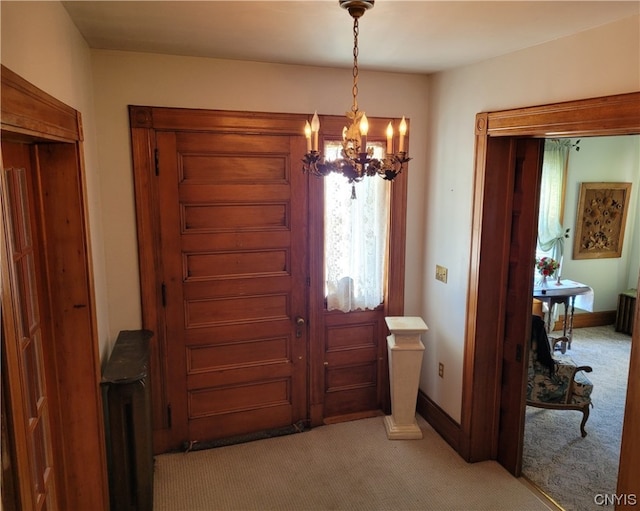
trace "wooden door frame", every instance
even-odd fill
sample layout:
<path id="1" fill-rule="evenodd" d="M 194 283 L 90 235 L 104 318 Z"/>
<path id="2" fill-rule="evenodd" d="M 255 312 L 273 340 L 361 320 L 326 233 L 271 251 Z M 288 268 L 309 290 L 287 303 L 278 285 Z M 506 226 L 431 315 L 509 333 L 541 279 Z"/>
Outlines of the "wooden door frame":
<path id="1" fill-rule="evenodd" d="M 167 394 L 160 375 L 165 373 L 166 336 L 162 305 L 162 261 L 158 250 L 153 249 L 159 245 L 159 201 L 155 182 L 156 162 L 155 130 L 175 130 L 230 133 L 252 131 L 257 133 L 287 135 L 303 137 L 303 126 L 309 116 L 302 114 L 264 113 L 129 105 L 132 151 L 140 273 L 142 317 L 143 327 L 156 333 L 152 342 L 151 361 L 154 437 L 154 452 L 163 452 L 169 444 L 169 415 L 163 412 L 167 405 Z M 405 252 L 407 177 L 405 173 L 392 183 L 390 238 L 390 251 L 388 286 L 388 299 L 385 305 L 385 315 L 402 315 L 404 311 L 404 270 Z M 316 367 L 323 356 L 314 346 L 313 340 L 322 335 L 322 307 L 318 307 L 318 298 L 310 295 L 308 316 L 309 320 L 310 358 L 309 379 L 310 383 L 309 414 L 313 425 L 322 424 L 322 408 L 317 396 L 323 392 L 321 375 Z M 309 234 L 309 263 L 312 268 L 318 268 L 320 229 L 312 228 Z M 320 181 L 309 177 L 309 211 L 316 211 L 323 198 L 318 192 Z M 324 122 L 338 116 L 323 116 L 323 136 L 341 136 L 344 117 L 338 122 Z M 323 289 L 321 271 L 310 274 L 310 289 Z M 328 129 L 335 124 L 335 130 Z"/>
<path id="2" fill-rule="evenodd" d="M 44 279 L 50 310 L 41 312 L 51 317 L 53 343 L 45 347 L 44 357 L 47 368 L 55 368 L 54 387 L 48 390 L 61 397 L 59 409 L 50 411 L 54 424 L 53 438 L 54 452 L 58 453 L 56 475 L 61 509 L 108 509 L 108 495 L 104 426 L 100 388 L 100 363 L 86 201 L 82 123 L 80 113 L 34 86 L 6 67 L 1 66 L 1 127 L 3 137 L 35 145 L 38 158 L 37 173 L 39 195 L 36 210 L 41 212 L 40 222 L 44 235 L 41 247 L 45 259 Z M 12 293 L 4 262 L 8 248 L 3 234 L 2 240 L 3 264 L 2 306 L 5 317 L 12 315 Z M 13 329 L 6 329 L 6 343 L 17 343 Z M 19 485 L 29 484 L 27 475 L 18 469 Z M 18 401 L 10 395 L 11 407 Z"/>
<path id="3" fill-rule="evenodd" d="M 490 157 L 488 139 L 492 137 L 575 137 L 640 134 L 640 92 L 502 111 L 481 113 L 476 116 L 476 147 L 474 197 L 470 269 L 463 377 L 462 415 L 458 451 L 466 461 L 496 460 L 500 433 L 499 415 L 502 384 L 501 360 L 503 337 L 498 325 L 504 325 L 505 310 L 508 306 L 506 285 L 481 286 L 481 281 L 489 283 L 496 268 L 485 261 L 500 261 L 503 266 L 508 265 L 508 247 L 511 234 L 508 229 L 483 228 L 483 218 L 491 209 L 510 200 L 509 192 L 499 193 L 488 193 L 487 161 Z M 640 463 L 637 448 L 636 454 L 621 462 L 619 480 L 624 480 L 626 471 L 635 463 Z M 639 378 L 629 377 L 628 395 L 638 395 Z M 637 419 L 637 412 L 628 407 L 625 416 L 625 425 Z M 634 350 L 631 368 L 638 367 L 639 350 Z M 522 449 L 522 438 L 519 445 L 514 445 L 514 449 Z M 520 399 L 524 402 L 524 388 Z"/>

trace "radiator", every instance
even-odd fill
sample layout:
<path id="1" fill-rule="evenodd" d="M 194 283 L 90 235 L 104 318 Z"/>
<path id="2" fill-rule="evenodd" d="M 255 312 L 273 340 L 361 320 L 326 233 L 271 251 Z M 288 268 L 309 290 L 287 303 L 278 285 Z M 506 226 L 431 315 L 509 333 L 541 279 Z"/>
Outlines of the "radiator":
<path id="1" fill-rule="evenodd" d="M 148 374 L 149 360 L 149 342 L 153 333 L 145 330 L 120 331 L 109 360 L 104 369 L 101 383 L 103 399 L 109 481 L 110 511 L 153 511 L 153 460 L 150 387 Z"/>
<path id="2" fill-rule="evenodd" d="M 616 319 L 615 330 L 621 332 L 631 335 L 633 330 L 635 307 L 637 296 L 637 290 L 631 289 L 619 295 L 617 312 L 616 315 Z"/>

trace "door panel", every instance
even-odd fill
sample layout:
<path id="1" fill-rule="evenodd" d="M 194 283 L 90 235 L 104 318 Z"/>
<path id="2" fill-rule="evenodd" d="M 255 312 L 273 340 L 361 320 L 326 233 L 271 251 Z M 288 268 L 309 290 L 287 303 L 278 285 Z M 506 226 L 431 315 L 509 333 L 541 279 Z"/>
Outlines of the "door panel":
<path id="1" fill-rule="evenodd" d="M 28 145 L 2 141 L 3 175 L 3 216 L 8 240 L 7 255 L 9 281 L 2 286 L 11 286 L 13 302 L 10 307 L 5 304 L 4 315 L 13 310 L 15 321 L 9 322 L 3 321 L 3 330 L 13 324 L 13 332 L 3 331 L 3 355 L 8 358 L 7 366 L 19 377 L 2 381 L 10 386 L 11 406 L 14 433 L 24 438 L 26 453 L 18 452 L 16 463 L 29 473 L 28 479 L 31 483 L 30 491 L 21 495 L 22 504 L 27 509 L 53 509 L 57 507 L 54 471 L 49 403 L 44 365 L 43 344 L 46 340 L 46 329 L 41 320 L 40 306 L 43 295 L 37 278 L 38 254 L 36 243 L 37 236 L 32 195 L 34 189 L 30 149 Z"/>
<path id="2" fill-rule="evenodd" d="M 204 441 L 288 426 L 307 418 L 307 332 L 296 327 L 296 317 L 306 318 L 307 265 L 306 260 L 306 179 L 292 163 L 304 150 L 295 136 L 275 135 L 162 132 L 156 135 L 160 164 L 159 171 L 160 223 L 163 259 L 170 383 L 169 396 L 172 414 L 172 443 L 177 446 L 184 442 Z"/>
<path id="3" fill-rule="evenodd" d="M 388 381 L 384 356 L 386 349 L 384 317 L 384 309 L 379 310 L 325 313 L 324 350 L 324 416 L 325 420 L 346 415 L 361 414 L 378 414 L 383 408 L 383 390 Z"/>
<path id="4" fill-rule="evenodd" d="M 508 264 L 506 301 L 502 369 L 502 385 L 500 415 L 500 427 L 497 457 L 501 464 L 515 475 L 519 477 L 521 469 L 525 411 L 525 393 L 527 376 L 528 342 L 530 335 L 533 276 L 533 264 L 537 231 L 537 218 L 544 139 L 517 139 L 512 142 L 513 156 L 511 229 Z M 519 449 L 514 449 L 513 445 L 519 445 Z"/>

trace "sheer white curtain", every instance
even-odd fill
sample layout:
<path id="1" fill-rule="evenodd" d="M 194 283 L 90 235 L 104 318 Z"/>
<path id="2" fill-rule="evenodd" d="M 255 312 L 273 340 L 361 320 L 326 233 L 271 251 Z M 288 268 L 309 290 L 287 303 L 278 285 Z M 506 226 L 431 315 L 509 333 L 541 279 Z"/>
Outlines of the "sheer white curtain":
<path id="1" fill-rule="evenodd" d="M 352 187 L 343 175 L 331 174 L 324 178 L 325 195 L 324 212 L 324 258 L 327 305 L 328 310 L 339 310 L 346 312 L 361 309 L 372 309 L 383 303 L 384 299 L 389 215 L 389 183 L 378 177 L 368 177 L 355 185 L 356 198 L 352 199 Z M 328 159 L 338 154 L 341 147 L 340 142 L 330 143 L 325 142 L 325 155 Z M 374 157 L 379 158 L 383 156 L 384 145 L 374 144 Z"/>
<path id="2" fill-rule="evenodd" d="M 538 225 L 538 255 L 549 255 L 558 262 L 562 261 L 566 231 L 562 225 L 562 207 L 564 192 L 565 175 L 571 143 L 570 139 L 547 139 L 545 143 L 542 171 L 542 177 Z"/>

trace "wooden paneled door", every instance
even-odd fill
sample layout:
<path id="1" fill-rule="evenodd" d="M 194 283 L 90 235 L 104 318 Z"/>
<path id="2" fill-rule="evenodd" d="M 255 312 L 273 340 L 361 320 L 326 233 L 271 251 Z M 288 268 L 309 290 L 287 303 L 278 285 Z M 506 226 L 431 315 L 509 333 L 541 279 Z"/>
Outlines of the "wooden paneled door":
<path id="1" fill-rule="evenodd" d="M 2 141 L 3 176 L 1 180 L 3 195 L 3 214 L 7 253 L 3 253 L 0 257 L 7 258 L 3 283 L 11 287 L 12 305 L 3 312 L 3 349 L 2 356 L 7 358 L 6 368 L 7 374 L 3 373 L 2 384 L 10 386 L 10 419 L 13 426 L 13 434 L 17 436 L 15 459 L 11 460 L 19 481 L 30 480 L 31 484 L 20 484 L 19 500 L 23 509 L 53 510 L 58 508 L 52 442 L 51 410 L 46 376 L 43 343 L 50 342 L 51 338 L 43 321 L 42 292 L 42 283 L 38 281 L 41 250 L 37 249 L 38 235 L 34 220 L 36 216 L 32 195 L 34 174 L 31 164 L 31 152 L 29 145 Z M 11 336 L 5 341 L 6 332 L 12 332 Z"/>
<path id="2" fill-rule="evenodd" d="M 319 363 L 311 367 L 311 423 L 315 425 L 390 413 L 390 404 L 386 338 L 389 333 L 385 320 L 385 316 L 400 316 L 404 314 L 404 278 L 406 203 L 408 170 L 391 182 L 379 180 L 389 189 L 389 197 L 387 281 L 384 302 L 373 309 L 348 311 L 328 310 L 325 293 L 324 258 L 336 257 L 324 244 L 325 192 L 325 179 L 310 178 L 310 246 L 311 302 L 310 317 L 313 329 L 312 334 L 316 342 L 312 342 L 313 358 Z M 321 146 L 341 143 L 344 118 L 337 116 L 321 116 Z M 400 119 L 369 117 L 370 134 L 384 135 L 387 124 L 399 125 Z M 371 145 L 385 146 L 385 140 L 372 135 L 368 139 Z M 361 198 L 359 188 L 365 183 L 355 184 L 357 200 Z M 339 210 L 337 214 L 349 214 Z M 381 179 L 376 176 L 367 179 Z"/>
<path id="3" fill-rule="evenodd" d="M 381 415 L 388 407 L 389 396 L 388 385 L 388 367 L 386 358 L 388 329 L 384 320 L 386 314 L 383 305 L 376 309 L 345 312 L 324 310 L 324 330 L 321 337 L 323 346 L 322 403 L 322 420 L 327 423 L 350 419 Z"/>
<path id="4" fill-rule="evenodd" d="M 306 325 L 306 192 L 305 179 L 291 161 L 300 148 L 292 147 L 292 136 L 281 135 L 163 132 L 158 134 L 160 215 L 167 329 L 171 384 L 169 389 L 175 438 L 191 441 L 209 440 L 290 426 L 306 417 L 307 330 Z"/>
<path id="5" fill-rule="evenodd" d="M 156 133 L 159 222 L 163 309 L 166 332 L 165 350 L 168 379 L 166 390 L 170 432 L 166 447 L 176 448 L 195 443 L 289 427 L 307 419 L 308 399 L 307 369 L 308 365 L 307 304 L 308 278 L 307 249 L 307 178 L 300 172 L 299 163 L 304 153 L 304 138 L 283 133 L 259 133 L 237 127 L 238 132 L 196 132 L 184 130 L 164 131 Z"/>
<path id="6" fill-rule="evenodd" d="M 403 271 L 394 272 L 391 298 L 380 310 L 336 315 L 329 322 L 324 311 L 321 224 L 310 219 L 322 218 L 322 180 L 305 175 L 300 167 L 307 145 L 302 130 L 306 116 L 291 114 L 274 114 L 131 106 L 130 112 L 142 290 L 143 327 L 153 330 L 151 370 L 155 453 L 271 430 L 321 424 L 327 416 L 335 417 L 379 409 L 386 384 L 383 316 L 402 314 Z M 398 246 L 389 257 L 403 269 L 404 208 L 395 217 L 391 246 Z M 397 192 L 406 194 L 406 187 L 399 187 Z"/>

